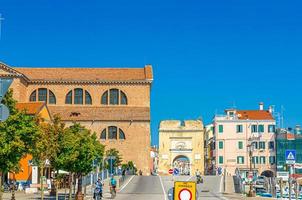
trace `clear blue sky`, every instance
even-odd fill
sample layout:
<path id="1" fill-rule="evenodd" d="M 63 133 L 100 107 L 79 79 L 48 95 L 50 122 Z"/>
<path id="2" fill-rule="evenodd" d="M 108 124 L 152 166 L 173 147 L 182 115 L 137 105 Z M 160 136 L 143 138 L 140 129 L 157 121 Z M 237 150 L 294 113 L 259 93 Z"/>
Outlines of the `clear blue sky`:
<path id="1" fill-rule="evenodd" d="M 280 110 L 280 105 L 284 106 L 285 126 L 291 126 L 302 123 L 301 91 L 302 53 L 302 4 L 300 0 L 285 1 L 225 0 L 218 1 L 164 0 L 136 1 L 114 0 L 109 1 L 95 0 L 86 1 L 64 0 L 0 0 L 0 11 L 5 19 L 2 24 L 2 37 L 0 41 L 0 60 L 10 65 L 21 66 L 114 66 L 118 67 L 139 66 L 149 63 L 153 65 L 154 73 L 154 82 L 152 88 L 152 144 L 158 143 L 158 125 L 161 119 L 193 119 L 202 116 L 205 123 L 209 123 L 215 113 L 222 113 L 224 109 L 235 104 L 239 109 L 258 109 L 258 102 L 263 101 L 267 107 L 270 103 Z"/>

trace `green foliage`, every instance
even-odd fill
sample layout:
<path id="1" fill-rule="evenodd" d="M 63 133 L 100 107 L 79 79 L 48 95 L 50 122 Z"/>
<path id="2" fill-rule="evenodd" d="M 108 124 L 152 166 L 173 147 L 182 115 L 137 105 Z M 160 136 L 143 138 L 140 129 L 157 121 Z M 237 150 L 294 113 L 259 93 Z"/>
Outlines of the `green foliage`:
<path id="1" fill-rule="evenodd" d="M 65 133 L 59 137 L 59 142 L 60 150 L 56 159 L 56 162 L 60 168 L 65 170 L 71 172 L 79 174 L 87 174 L 93 170 L 93 166 L 92 164 L 95 159 L 101 160 L 104 152 L 104 146 L 99 143 L 95 134 L 91 134 L 90 130 L 89 130 L 77 123 L 74 123 L 71 127 L 67 128 Z"/>
<path id="2" fill-rule="evenodd" d="M 11 115 L 9 117 L 6 121 L 0 123 L 0 171 L 5 172 L 11 171 L 15 172 L 19 172 L 19 160 L 27 154 L 32 152 L 34 144 L 35 144 L 38 138 L 37 136 L 39 132 L 39 127 L 34 117 L 25 114 L 25 112 L 20 112 L 16 110 L 15 105 L 16 101 L 12 99 L 11 89 L 5 96 L 3 100 L 7 105 L 11 111 Z"/>
<path id="3" fill-rule="evenodd" d="M 2 100 L 2 102 L 1 103 L 7 106 L 9 110 L 11 115 L 13 115 L 17 113 L 18 112 L 16 108 L 16 103 L 18 102 L 14 99 L 13 98 L 13 90 L 11 89 L 9 89 Z"/>
<path id="4" fill-rule="evenodd" d="M 50 164 L 54 169 L 58 169 L 57 163 L 55 161 L 60 148 L 59 147 L 59 137 L 64 134 L 66 130 L 65 128 L 65 124 L 61 122 L 60 116 L 56 115 L 53 118 L 53 122 L 51 123 L 41 123 L 40 126 L 41 130 L 39 133 L 38 138 L 39 138 L 35 144 L 35 147 L 32 154 L 33 156 L 34 162 L 40 166 L 40 167 L 45 164 L 46 160 L 50 160 Z"/>
<path id="5" fill-rule="evenodd" d="M 113 156 L 115 157 L 115 161 L 113 166 L 115 167 L 120 166 L 122 162 L 122 158 L 118 150 L 114 148 L 112 148 L 106 151 L 106 157 Z M 107 167 L 109 170 L 109 165 Z"/>

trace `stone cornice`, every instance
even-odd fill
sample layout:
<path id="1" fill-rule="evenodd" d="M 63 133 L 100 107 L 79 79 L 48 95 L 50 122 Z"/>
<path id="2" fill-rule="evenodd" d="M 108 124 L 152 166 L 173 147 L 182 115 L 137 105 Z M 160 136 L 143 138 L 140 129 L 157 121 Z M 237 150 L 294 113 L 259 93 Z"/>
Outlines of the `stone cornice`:
<path id="1" fill-rule="evenodd" d="M 23 78 L 26 82 L 29 82 L 30 81 L 25 75 L 10 67 L 7 64 L 0 62 L 0 68 L 1 68 L 6 71 L 10 73 L 11 74 L 2 74 L 1 77 L 19 78 Z"/>
<path id="2" fill-rule="evenodd" d="M 29 83 L 32 84 L 42 84 L 40 83 L 47 84 L 151 84 L 152 82 L 152 80 L 133 80 L 129 81 L 125 80 L 126 81 L 114 80 L 97 80 L 93 81 L 89 80 L 81 80 L 77 81 L 71 80 L 29 80 Z"/>

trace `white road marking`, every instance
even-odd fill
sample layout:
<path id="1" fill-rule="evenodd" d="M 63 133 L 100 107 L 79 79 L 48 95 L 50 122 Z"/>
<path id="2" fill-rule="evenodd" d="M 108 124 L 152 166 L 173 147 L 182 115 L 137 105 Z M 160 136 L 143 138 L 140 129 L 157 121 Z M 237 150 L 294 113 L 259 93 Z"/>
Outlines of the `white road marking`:
<path id="1" fill-rule="evenodd" d="M 189 180 L 193 177 L 191 175 L 186 181 L 191 181 Z"/>
<path id="2" fill-rule="evenodd" d="M 164 200 L 167 200 L 167 198 L 166 195 L 167 197 L 164 187 L 161 177 L 161 176 L 159 176 L 160 182 L 163 190 L 164 196 Z"/>
<path id="3" fill-rule="evenodd" d="M 119 191 L 121 192 L 131 181 L 135 176 L 136 175 L 133 175 L 126 184 L 125 184 L 121 187 Z"/>

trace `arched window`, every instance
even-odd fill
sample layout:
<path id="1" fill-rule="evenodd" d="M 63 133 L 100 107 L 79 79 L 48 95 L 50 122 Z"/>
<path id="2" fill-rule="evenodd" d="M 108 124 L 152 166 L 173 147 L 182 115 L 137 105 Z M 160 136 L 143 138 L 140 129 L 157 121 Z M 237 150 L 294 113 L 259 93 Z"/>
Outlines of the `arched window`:
<path id="1" fill-rule="evenodd" d="M 106 105 L 108 104 L 108 91 L 104 92 L 104 94 L 102 96 L 101 100 L 101 104 Z"/>
<path id="2" fill-rule="evenodd" d="M 118 89 L 111 89 L 104 92 L 101 98 L 101 104 L 104 105 L 127 105 L 128 103 L 127 97 L 125 93 L 122 91 Z"/>
<path id="3" fill-rule="evenodd" d="M 119 129 L 119 139 L 121 140 L 125 140 L 125 135 L 123 131 L 121 130 L 123 129 Z"/>
<path id="4" fill-rule="evenodd" d="M 53 92 L 49 90 L 49 104 L 56 104 L 56 98 Z"/>
<path id="5" fill-rule="evenodd" d="M 66 96 L 65 100 L 65 104 L 76 104 L 80 105 L 85 104 L 92 104 L 92 99 L 90 93 L 86 90 L 84 90 L 80 88 L 75 88 L 77 89 L 71 90 L 69 91 Z M 84 101 L 85 99 L 85 103 Z"/>
<path id="6" fill-rule="evenodd" d="M 121 104 L 123 105 L 127 105 L 127 98 L 124 92 L 120 91 L 121 95 Z"/>
<path id="7" fill-rule="evenodd" d="M 35 90 L 31 93 L 29 100 L 30 102 L 43 101 L 49 104 L 56 104 L 56 98 L 53 92 L 50 90 L 46 88 L 39 88 Z"/>
<path id="8" fill-rule="evenodd" d="M 106 129 L 104 129 L 101 134 L 100 139 L 105 140 L 106 140 Z"/>
<path id="9" fill-rule="evenodd" d="M 126 138 L 125 139 L 125 134 L 122 129 L 119 128 L 115 126 L 110 126 L 102 130 L 100 137 L 101 140 L 107 140 L 105 139 L 115 140 L 119 139 L 120 140 L 125 140 Z M 107 134 L 108 132 L 108 136 Z"/>
<path id="10" fill-rule="evenodd" d="M 117 127 L 115 126 L 109 126 L 108 129 L 108 139 L 117 139 Z"/>
<path id="11" fill-rule="evenodd" d="M 72 104 L 72 90 L 68 92 L 66 96 L 65 103 L 66 104 Z"/>
<path id="12" fill-rule="evenodd" d="M 88 91 L 85 91 L 85 104 L 90 104 L 91 105 L 92 104 L 92 100 L 91 96 Z"/>
<path id="13" fill-rule="evenodd" d="M 36 100 L 36 90 L 35 90 L 31 93 L 30 98 L 30 100 L 31 102 L 35 102 Z"/>

